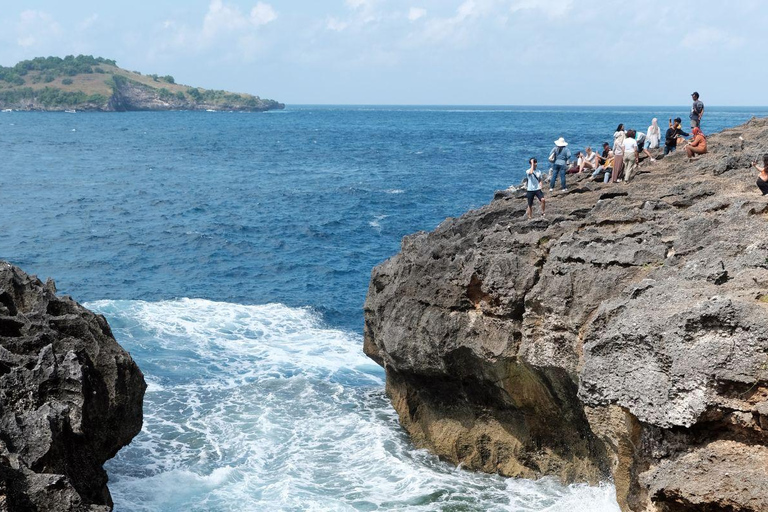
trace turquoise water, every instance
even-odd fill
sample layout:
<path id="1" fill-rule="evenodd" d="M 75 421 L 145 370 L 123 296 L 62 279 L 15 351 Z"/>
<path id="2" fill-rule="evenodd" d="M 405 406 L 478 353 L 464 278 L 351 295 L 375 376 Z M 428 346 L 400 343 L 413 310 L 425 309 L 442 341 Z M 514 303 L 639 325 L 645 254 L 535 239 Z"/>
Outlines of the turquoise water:
<path id="1" fill-rule="evenodd" d="M 577 149 L 607 140 L 619 122 L 645 130 L 652 117 L 686 116 L 686 108 L 543 108 L 289 107 L 285 112 L 261 113 L 0 114 L 1 196 L 3 208 L 0 256 L 43 278 L 54 276 L 60 290 L 106 315 L 118 340 L 130 351 L 148 378 L 144 431 L 107 466 L 117 511 L 247 510 L 511 510 L 530 511 L 617 510 L 611 485 L 562 487 L 551 481 L 527 482 L 469 473 L 442 463 L 410 445 L 383 393 L 383 371 L 362 355 L 362 307 L 371 267 L 397 252 L 403 235 L 433 228 L 445 218 L 485 204 L 496 190 L 520 181 L 528 155 L 544 160 L 553 140 L 562 135 Z M 704 131 L 715 131 L 767 113 L 768 109 L 708 109 Z"/>

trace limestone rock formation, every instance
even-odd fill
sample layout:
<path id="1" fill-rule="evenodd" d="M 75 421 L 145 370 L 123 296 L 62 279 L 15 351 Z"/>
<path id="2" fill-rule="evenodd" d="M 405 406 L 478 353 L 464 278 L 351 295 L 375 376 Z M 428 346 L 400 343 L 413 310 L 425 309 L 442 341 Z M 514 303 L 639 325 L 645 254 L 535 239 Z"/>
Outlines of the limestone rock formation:
<path id="1" fill-rule="evenodd" d="M 365 308 L 365 351 L 387 371 L 387 390 L 403 424 L 416 444 L 467 468 L 531 479 L 552 474 L 567 482 L 613 478 L 624 511 L 768 511 L 768 201 L 758 192 L 750 162 L 768 151 L 768 120 L 754 120 L 709 138 L 710 153 L 690 163 L 680 151 L 654 164 L 644 163 L 632 183 L 606 184 L 569 176 L 569 193 L 548 194 L 547 218 L 525 219 L 525 201 L 501 192 L 491 204 L 441 224 L 435 231 L 405 237 L 401 253 L 374 269 Z"/>
<path id="2" fill-rule="evenodd" d="M 70 298 L 56 296 L 53 281 L 44 283 L 7 263 L 0 261 L 0 510 L 21 511 L 107 511 L 113 508 L 103 464 L 140 431 L 142 424 L 142 401 L 146 386 L 141 372 L 129 355 L 116 342 L 104 317 L 91 313 Z"/>

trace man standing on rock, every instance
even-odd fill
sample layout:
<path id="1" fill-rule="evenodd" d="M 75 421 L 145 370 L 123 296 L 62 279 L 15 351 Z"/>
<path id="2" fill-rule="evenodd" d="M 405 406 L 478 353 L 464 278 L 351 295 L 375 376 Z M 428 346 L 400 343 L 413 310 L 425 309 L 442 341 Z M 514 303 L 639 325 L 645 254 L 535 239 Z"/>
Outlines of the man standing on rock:
<path id="1" fill-rule="evenodd" d="M 543 193 L 541 189 L 541 183 L 542 173 L 537 170 L 537 160 L 534 158 L 529 159 L 530 167 L 526 172 L 527 186 L 527 216 L 530 221 L 532 218 L 532 210 L 534 198 L 538 198 L 541 205 L 542 216 L 545 216 L 545 202 Z"/>
<path id="2" fill-rule="evenodd" d="M 704 105 L 699 99 L 699 93 L 695 91 L 692 95 L 693 102 L 692 109 L 690 116 L 691 122 L 691 128 L 701 128 L 701 120 L 703 116 L 704 110 Z"/>

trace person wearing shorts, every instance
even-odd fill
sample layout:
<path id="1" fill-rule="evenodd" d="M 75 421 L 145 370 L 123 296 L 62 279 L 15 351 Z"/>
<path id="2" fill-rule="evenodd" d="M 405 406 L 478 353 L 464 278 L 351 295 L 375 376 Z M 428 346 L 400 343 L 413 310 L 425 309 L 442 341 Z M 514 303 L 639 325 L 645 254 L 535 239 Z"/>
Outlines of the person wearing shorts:
<path id="1" fill-rule="evenodd" d="M 703 116 L 704 112 L 704 104 L 699 99 L 699 92 L 694 92 L 691 96 L 693 100 L 693 103 L 690 116 L 691 124 L 691 128 L 701 128 L 701 120 Z"/>
<path id="2" fill-rule="evenodd" d="M 534 158 L 530 158 L 529 160 L 530 168 L 526 171 L 527 187 L 527 191 L 526 195 L 527 199 L 527 215 L 529 220 L 531 220 L 533 208 L 534 198 L 537 198 L 540 202 L 541 206 L 542 216 L 545 216 L 545 202 L 543 193 L 541 189 L 541 185 L 542 173 L 537 170 L 537 160 Z"/>

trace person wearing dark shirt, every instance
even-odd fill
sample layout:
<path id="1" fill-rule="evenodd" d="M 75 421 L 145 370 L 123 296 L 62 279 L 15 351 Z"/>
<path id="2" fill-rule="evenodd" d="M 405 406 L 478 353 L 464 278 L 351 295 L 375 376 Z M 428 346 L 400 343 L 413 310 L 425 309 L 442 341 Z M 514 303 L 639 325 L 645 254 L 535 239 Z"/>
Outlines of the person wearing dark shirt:
<path id="1" fill-rule="evenodd" d="M 703 116 L 704 110 L 704 105 L 699 99 L 699 93 L 695 91 L 692 95 L 693 103 L 691 112 L 690 116 L 692 128 L 701 128 L 701 120 Z"/>
<path id="2" fill-rule="evenodd" d="M 681 120 L 679 117 L 674 120 L 674 124 L 670 119 L 670 126 L 665 135 L 665 141 L 664 154 L 665 156 L 672 152 L 674 152 L 677 148 L 678 137 L 683 136 L 689 136 L 689 134 L 682 131 Z"/>

